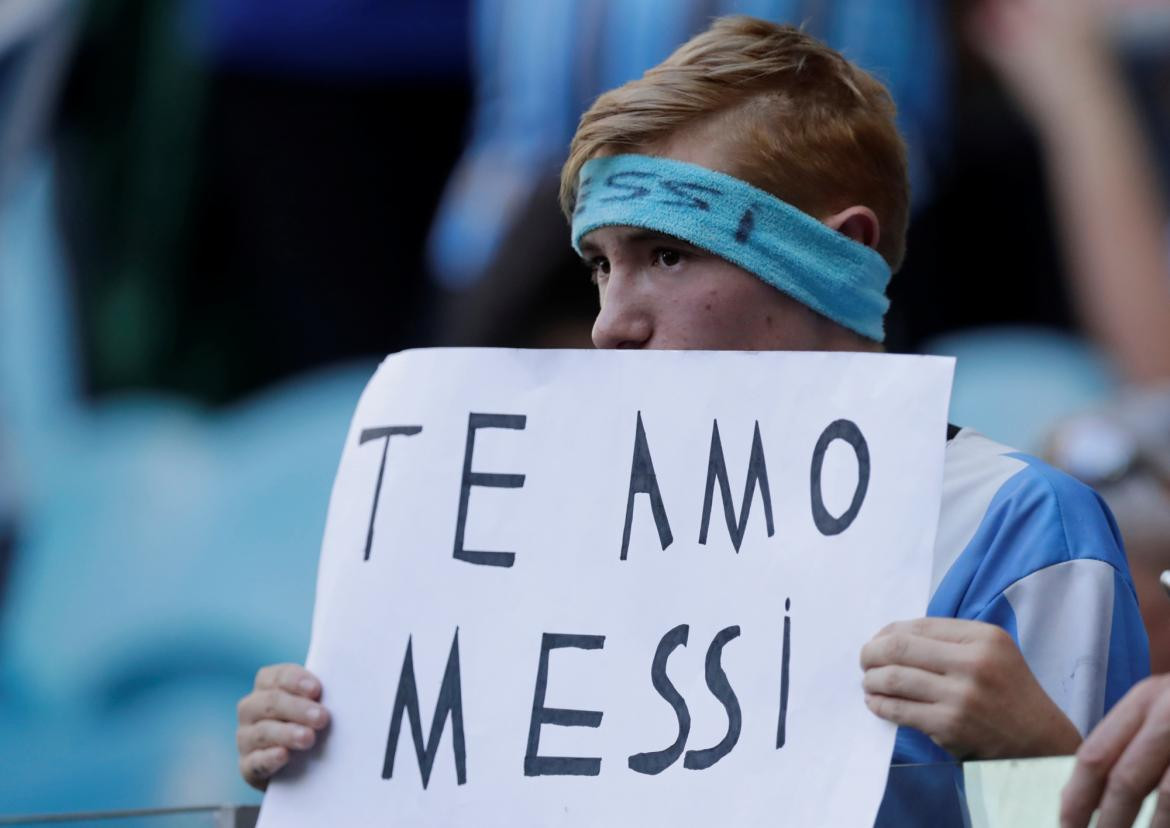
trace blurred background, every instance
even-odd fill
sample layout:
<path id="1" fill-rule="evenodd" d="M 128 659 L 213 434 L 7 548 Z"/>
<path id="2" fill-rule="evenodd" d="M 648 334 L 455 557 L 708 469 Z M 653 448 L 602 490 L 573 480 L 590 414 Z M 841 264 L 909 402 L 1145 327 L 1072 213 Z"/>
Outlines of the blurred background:
<path id="1" fill-rule="evenodd" d="M 599 93 L 641 74 L 718 14 L 743 13 L 803 25 L 889 84 L 910 149 L 914 197 L 908 261 L 893 283 L 888 348 L 960 357 L 951 420 L 1054 461 L 1103 491 L 1126 536 L 1158 670 L 1170 670 L 1170 604 L 1156 584 L 1170 560 L 1170 0 L 141 0 L 0 0 L 0 780 L 0 814 L 257 801 L 236 772 L 235 707 L 261 665 L 305 656 L 317 558 L 330 488 L 352 407 L 379 357 L 401 348 L 432 345 L 587 347 L 597 296 L 573 254 L 556 200 L 557 175 L 579 115 Z"/>

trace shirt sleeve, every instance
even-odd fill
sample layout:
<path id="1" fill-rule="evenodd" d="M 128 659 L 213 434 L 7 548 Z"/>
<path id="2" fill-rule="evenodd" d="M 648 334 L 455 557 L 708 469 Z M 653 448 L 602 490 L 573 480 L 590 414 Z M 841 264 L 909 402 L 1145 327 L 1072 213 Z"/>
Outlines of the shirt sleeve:
<path id="1" fill-rule="evenodd" d="M 1039 684 L 1076 726 L 1084 737 L 1117 699 L 1118 688 L 1128 688 L 1148 674 L 1148 654 L 1136 599 L 1127 579 L 1110 564 L 1101 560 L 1082 558 L 1057 563 L 1027 575 L 1011 585 L 976 618 L 999 625 L 1012 635 Z"/>
<path id="2" fill-rule="evenodd" d="M 982 621 L 1000 626 L 1013 637 L 1041 686 L 1085 735 L 1131 686 L 1149 674 L 1148 644 L 1118 530 L 1106 505 L 1094 491 L 1032 457 L 1013 455 L 1025 465 L 1001 486 L 989 503 L 975 533 L 947 572 L 931 601 L 928 615 Z M 943 762 L 950 757 L 923 734 L 903 727 L 897 736 L 894 762 Z"/>

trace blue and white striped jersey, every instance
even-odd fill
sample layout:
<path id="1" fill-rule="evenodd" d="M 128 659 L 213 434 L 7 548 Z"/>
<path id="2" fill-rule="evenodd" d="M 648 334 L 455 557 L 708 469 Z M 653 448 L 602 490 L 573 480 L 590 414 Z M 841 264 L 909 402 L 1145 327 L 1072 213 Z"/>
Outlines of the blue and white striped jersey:
<path id="1" fill-rule="evenodd" d="M 948 441 L 928 616 L 978 620 L 999 625 L 1011 634 L 1040 684 L 1084 735 L 1130 687 L 1149 673 L 1148 645 L 1117 527 L 1102 499 L 1088 487 L 1039 460 L 996 443 L 965 428 Z M 951 762 L 951 757 L 920 731 L 902 727 L 897 734 L 893 763 Z"/>

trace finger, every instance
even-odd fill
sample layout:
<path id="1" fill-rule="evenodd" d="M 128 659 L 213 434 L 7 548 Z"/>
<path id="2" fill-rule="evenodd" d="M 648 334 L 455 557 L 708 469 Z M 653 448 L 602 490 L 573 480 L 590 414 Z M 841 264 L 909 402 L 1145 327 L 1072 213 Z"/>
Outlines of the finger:
<path id="1" fill-rule="evenodd" d="M 940 701 L 946 693 L 947 679 L 936 673 L 921 669 L 896 665 L 887 665 L 867 670 L 863 677 L 863 687 L 867 694 L 897 698 L 923 702 L 933 702 Z"/>
<path id="2" fill-rule="evenodd" d="M 1061 828 L 1085 828 L 1100 801 L 1110 772 L 1143 723 L 1155 695 L 1155 687 L 1147 682 L 1143 682 L 1128 693 L 1088 736 L 1077 752 L 1077 759 L 1072 776 L 1062 792 L 1061 815 Z"/>
<path id="3" fill-rule="evenodd" d="M 957 670 L 962 664 L 962 651 L 953 643 L 912 634 L 906 628 L 891 633 L 881 634 L 863 645 L 860 657 L 861 668 L 866 670 L 893 665 L 915 668 L 941 674 Z"/>
<path id="4" fill-rule="evenodd" d="M 1170 828 L 1170 769 L 1161 778 L 1159 785 L 1155 811 L 1147 828 Z"/>
<path id="5" fill-rule="evenodd" d="M 289 663 L 263 667 L 258 672 L 255 680 L 254 689 L 258 690 L 267 689 L 282 689 L 288 692 L 314 699 L 319 699 L 321 692 L 321 684 L 317 677 L 300 665 Z"/>
<path id="6" fill-rule="evenodd" d="M 254 752 L 242 757 L 240 761 L 240 770 L 243 777 L 248 784 L 262 791 L 267 787 L 268 781 L 274 774 L 287 764 L 289 757 L 288 751 L 280 746 Z"/>
<path id="7" fill-rule="evenodd" d="M 1153 709 L 1142 726 L 1109 774 L 1101 804 L 1097 828 L 1128 828 L 1136 816 L 1146 795 L 1152 791 L 1170 765 L 1170 717 L 1154 715 Z"/>
<path id="8" fill-rule="evenodd" d="M 867 706 L 878 717 L 898 725 L 912 727 L 928 734 L 937 732 L 942 723 L 939 706 L 934 704 L 866 693 L 865 699 Z"/>
<path id="9" fill-rule="evenodd" d="M 327 709 L 318 703 L 282 690 L 258 690 L 241 699 L 238 705 L 238 721 L 242 726 L 266 719 L 300 724 L 316 729 L 324 728 L 330 719 Z"/>
<path id="10" fill-rule="evenodd" d="M 241 727 L 237 731 L 237 748 L 241 756 L 275 747 L 281 747 L 293 750 L 304 750 L 310 748 L 316 740 L 316 733 L 313 729 L 301 725 L 269 720 L 264 720 L 253 724 Z"/>
<path id="11" fill-rule="evenodd" d="M 886 635 L 905 634 L 953 643 L 967 643 L 974 640 L 979 640 L 996 635 L 1002 631 L 999 627 L 983 622 L 964 619 L 929 617 L 923 617 L 891 623 L 884 628 L 874 637 L 882 637 Z"/>

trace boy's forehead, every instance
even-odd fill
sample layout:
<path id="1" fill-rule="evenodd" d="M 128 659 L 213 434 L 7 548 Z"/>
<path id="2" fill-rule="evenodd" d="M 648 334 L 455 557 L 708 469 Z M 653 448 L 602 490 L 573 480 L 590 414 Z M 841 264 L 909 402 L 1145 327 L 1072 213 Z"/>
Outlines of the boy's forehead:
<path id="1" fill-rule="evenodd" d="M 716 117 L 707 119 L 673 133 L 647 147 L 646 154 L 662 157 L 693 164 L 733 176 L 737 174 L 733 162 L 735 153 L 729 142 L 723 117 Z"/>

